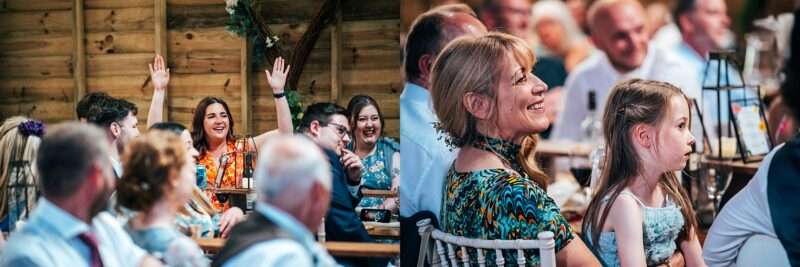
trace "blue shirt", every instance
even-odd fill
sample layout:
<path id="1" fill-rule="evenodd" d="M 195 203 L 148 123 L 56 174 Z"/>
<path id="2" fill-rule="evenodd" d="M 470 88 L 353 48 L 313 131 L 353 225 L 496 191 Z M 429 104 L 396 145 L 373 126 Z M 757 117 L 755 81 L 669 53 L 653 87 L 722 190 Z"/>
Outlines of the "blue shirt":
<path id="1" fill-rule="evenodd" d="M 457 153 L 457 149 L 451 148 L 445 144 L 441 134 L 432 125 L 438 120 L 432 108 L 431 96 L 427 89 L 412 83 L 406 83 L 403 92 L 400 97 L 400 119 L 401 123 L 400 134 L 401 138 L 400 147 L 403 154 L 401 162 L 400 183 L 400 216 L 409 217 L 418 212 L 426 210 L 433 212 L 438 219 L 440 213 L 443 187 L 446 174 Z"/>
<path id="2" fill-rule="evenodd" d="M 278 239 L 262 242 L 254 245 L 243 251 L 226 262 L 224 266 L 314 266 L 312 258 L 312 254 L 317 258 L 317 266 L 335 266 L 335 261 L 328 255 L 326 250 L 315 241 L 311 232 L 302 224 L 290 215 L 270 205 L 260 202 L 256 203 L 255 210 L 273 222 L 278 227 L 290 235 L 294 239 Z M 302 242 L 298 242 L 294 240 L 302 240 Z"/>
<path id="3" fill-rule="evenodd" d="M 66 212 L 43 197 L 39 201 L 29 220 L 22 228 L 12 234 L 0 260 L 0 266 L 63 266 L 67 267 L 82 266 L 90 266 L 90 247 L 79 239 L 78 235 L 87 232 L 94 233 L 97 239 L 102 261 L 105 267 L 129 267 L 138 266 L 146 254 L 144 250 L 136 246 L 115 219 L 105 211 L 93 217 L 91 226 Z"/>

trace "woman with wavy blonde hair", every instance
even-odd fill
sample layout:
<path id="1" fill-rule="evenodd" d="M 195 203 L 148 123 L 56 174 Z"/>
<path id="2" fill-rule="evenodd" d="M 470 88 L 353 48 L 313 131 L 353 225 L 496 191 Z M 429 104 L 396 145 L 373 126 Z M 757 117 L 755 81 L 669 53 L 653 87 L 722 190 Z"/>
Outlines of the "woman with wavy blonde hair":
<path id="1" fill-rule="evenodd" d="M 544 96 L 547 86 L 532 73 L 530 68 L 535 62 L 535 52 L 521 39 L 502 33 L 492 33 L 479 37 L 462 37 L 451 42 L 435 61 L 432 71 L 432 94 L 434 109 L 441 121 L 439 127 L 448 137 L 447 143 L 460 150 L 445 179 L 440 224 L 444 231 L 460 236 L 484 239 L 536 239 L 540 231 L 554 232 L 559 266 L 592 265 L 599 264 L 560 213 L 558 206 L 546 193 L 547 176 L 536 166 L 533 156 L 537 140 L 536 134 L 546 129 L 550 123 L 545 115 Z M 539 263 L 538 251 L 526 251 L 528 263 L 535 265 Z M 516 252 L 504 256 L 508 262 L 515 262 Z M 493 262 L 494 253 L 487 253 L 487 262 Z"/>
<path id="2" fill-rule="evenodd" d="M 25 117 L 18 116 L 7 119 L 0 127 L 0 219 L 0 228 L 4 231 L 10 231 L 14 230 L 16 222 L 27 218 L 28 213 L 36 203 L 37 191 L 37 176 L 35 162 L 36 155 L 44 130 L 43 123 Z"/>

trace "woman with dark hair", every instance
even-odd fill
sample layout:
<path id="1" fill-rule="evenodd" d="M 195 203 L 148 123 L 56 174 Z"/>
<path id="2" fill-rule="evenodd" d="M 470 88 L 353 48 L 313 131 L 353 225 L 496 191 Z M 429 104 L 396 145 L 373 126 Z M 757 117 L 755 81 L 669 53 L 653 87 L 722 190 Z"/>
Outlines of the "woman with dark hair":
<path id="1" fill-rule="evenodd" d="M 200 226 L 196 230 L 198 235 L 205 238 L 211 238 L 215 237 L 215 233 L 219 231 L 221 237 L 227 237 L 232 225 L 236 224 L 244 218 L 243 213 L 240 208 L 235 207 L 228 209 L 223 213 L 218 212 L 206 195 L 196 184 L 192 191 L 192 195 L 190 201 L 181 208 L 176 218 L 176 225 L 179 230 L 186 233 L 191 233 L 193 226 Z M 193 146 L 191 136 L 186 127 L 179 123 L 175 122 L 161 122 L 151 125 L 150 130 L 157 130 L 169 132 L 179 135 L 181 142 L 185 145 L 187 150 L 192 157 L 196 157 L 200 155 Z"/>
<path id="2" fill-rule="evenodd" d="M 398 142 L 392 138 L 383 136 L 384 118 L 377 103 L 372 97 L 365 95 L 355 95 L 348 104 L 349 120 L 351 125 L 353 141 L 348 147 L 363 160 L 361 185 L 369 189 L 397 190 L 399 182 L 400 155 Z M 358 206 L 368 208 L 377 208 L 395 211 L 399 208 L 397 198 L 363 197 Z"/>
<path id="3" fill-rule="evenodd" d="M 253 138 L 237 140 L 234 133 L 234 125 L 229 107 L 224 100 L 214 97 L 206 97 L 199 102 L 195 111 L 192 122 L 192 136 L 194 147 L 200 152 L 198 163 L 205 166 L 208 181 L 207 194 L 217 209 L 226 210 L 230 207 L 230 203 L 221 203 L 213 192 L 218 188 L 232 188 L 237 186 L 237 179 L 242 177 L 245 163 L 245 156 L 244 152 L 256 150 L 269 136 L 273 135 L 276 131 L 265 132 Z M 285 95 L 284 88 L 289 67 L 284 65 L 284 60 L 280 57 L 275 60 L 272 71 L 265 71 L 268 84 L 272 88 L 277 112 L 278 126 L 277 132 L 284 134 L 292 134 L 292 126 L 291 115 Z M 219 175 L 221 181 L 217 181 Z"/>

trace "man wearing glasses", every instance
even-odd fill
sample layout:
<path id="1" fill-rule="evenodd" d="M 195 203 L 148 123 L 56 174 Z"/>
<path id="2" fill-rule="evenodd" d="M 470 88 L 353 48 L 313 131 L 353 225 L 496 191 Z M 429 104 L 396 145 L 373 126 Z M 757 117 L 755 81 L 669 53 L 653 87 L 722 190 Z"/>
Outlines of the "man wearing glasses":
<path id="1" fill-rule="evenodd" d="M 346 149 L 346 145 L 351 141 L 347 110 L 333 103 L 316 103 L 311 105 L 304 111 L 302 119 L 296 131 L 305 135 L 322 147 L 331 166 L 332 176 L 332 187 L 330 207 L 324 221 L 325 227 L 326 239 L 332 241 L 371 242 L 376 242 L 369 235 L 354 209 L 361 200 L 360 186 L 362 166 L 361 160 L 356 154 Z M 386 266 L 388 259 L 372 259 L 335 257 L 338 263 L 347 266 Z"/>

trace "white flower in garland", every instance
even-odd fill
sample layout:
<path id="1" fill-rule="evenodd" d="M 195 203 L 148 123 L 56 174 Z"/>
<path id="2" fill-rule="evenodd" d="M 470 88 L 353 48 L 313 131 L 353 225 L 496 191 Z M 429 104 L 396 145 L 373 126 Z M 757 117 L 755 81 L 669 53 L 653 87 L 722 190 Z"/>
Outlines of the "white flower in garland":
<path id="1" fill-rule="evenodd" d="M 276 42 L 280 39 L 279 38 L 276 34 L 275 36 L 267 37 L 265 41 L 266 41 L 266 47 L 269 48 L 273 47 L 273 46 L 278 43 Z"/>
<path id="2" fill-rule="evenodd" d="M 225 0 L 226 6 L 226 10 L 229 14 L 233 14 L 238 3 L 238 0 Z"/>

